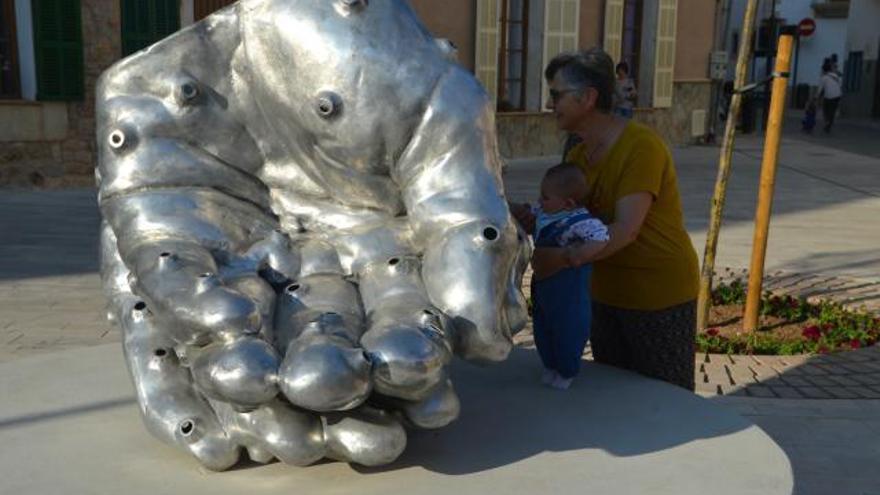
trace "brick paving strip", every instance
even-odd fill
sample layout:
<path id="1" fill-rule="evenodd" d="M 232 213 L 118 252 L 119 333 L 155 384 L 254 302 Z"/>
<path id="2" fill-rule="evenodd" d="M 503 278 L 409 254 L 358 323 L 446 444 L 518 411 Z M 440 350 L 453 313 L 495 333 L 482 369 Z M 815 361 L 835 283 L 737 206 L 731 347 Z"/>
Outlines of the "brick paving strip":
<path id="1" fill-rule="evenodd" d="M 712 354 L 702 353 L 697 355 L 695 373 L 696 391 L 702 395 L 724 395 L 788 399 L 880 399 L 880 344 L 868 348 L 825 355 L 765 356 Z M 880 316 L 880 282 L 845 278 L 775 272 L 765 277 L 764 288 L 775 295 L 805 298 L 810 302 L 833 301 L 851 310 L 869 311 Z M 514 338 L 516 345 L 533 348 L 532 330 L 530 325 Z M 725 269 L 721 271 L 716 283 L 744 276 L 742 270 Z M 524 291 L 529 295 L 531 274 L 530 270 L 524 278 Z M 583 357 L 593 360 L 589 345 Z"/>

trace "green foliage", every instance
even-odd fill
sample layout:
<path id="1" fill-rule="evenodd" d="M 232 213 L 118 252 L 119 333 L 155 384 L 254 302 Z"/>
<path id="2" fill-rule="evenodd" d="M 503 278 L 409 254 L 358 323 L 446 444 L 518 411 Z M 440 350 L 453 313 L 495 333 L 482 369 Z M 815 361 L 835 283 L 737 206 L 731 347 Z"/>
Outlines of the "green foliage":
<path id="1" fill-rule="evenodd" d="M 826 353 L 870 346 L 880 341 L 880 318 L 864 310 L 851 311 L 834 302 L 809 303 L 805 300 L 789 296 L 775 296 L 768 292 L 761 298 L 760 315 L 776 317 L 791 323 L 804 323 L 799 337 L 783 337 L 763 329 L 754 332 L 725 336 L 712 328 L 697 334 L 696 341 L 699 352 L 734 354 L 787 355 L 807 353 Z M 737 277 L 716 287 L 711 294 L 714 305 L 745 304 L 746 288 L 741 279 Z"/>

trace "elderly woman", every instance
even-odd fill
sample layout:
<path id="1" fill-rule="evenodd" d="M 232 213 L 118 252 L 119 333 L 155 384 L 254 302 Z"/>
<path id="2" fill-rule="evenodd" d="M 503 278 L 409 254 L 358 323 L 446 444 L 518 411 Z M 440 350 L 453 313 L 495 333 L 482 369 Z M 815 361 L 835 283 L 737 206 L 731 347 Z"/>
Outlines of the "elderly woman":
<path id="1" fill-rule="evenodd" d="M 550 62 L 545 73 L 550 89 L 549 108 L 554 111 L 559 129 L 579 137 L 581 141 L 567 153 L 565 160 L 581 168 L 590 187 L 584 205 L 609 226 L 610 241 L 599 252 L 592 246 L 537 249 L 532 262 L 536 280 L 548 277 L 563 268 L 594 263 L 592 286 L 593 306 L 592 347 L 595 361 L 628 369 L 692 390 L 694 386 L 695 301 L 698 290 L 698 266 L 697 257 L 684 226 L 676 173 L 670 152 L 660 137 L 647 127 L 611 114 L 615 83 L 614 65 L 610 57 L 599 48 L 583 52 L 559 55 Z M 514 213 L 525 225 L 534 222 L 528 210 L 514 207 Z"/>

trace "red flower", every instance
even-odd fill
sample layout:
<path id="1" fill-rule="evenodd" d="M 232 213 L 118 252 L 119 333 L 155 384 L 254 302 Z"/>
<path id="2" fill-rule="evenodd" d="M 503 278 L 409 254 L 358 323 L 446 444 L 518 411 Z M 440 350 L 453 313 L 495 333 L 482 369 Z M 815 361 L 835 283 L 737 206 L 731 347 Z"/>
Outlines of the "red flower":
<path id="1" fill-rule="evenodd" d="M 830 323 L 826 323 L 821 326 L 822 333 L 826 333 L 830 331 L 834 328 L 834 325 Z"/>
<path id="2" fill-rule="evenodd" d="M 791 297 L 789 297 L 788 302 L 790 308 L 795 309 L 799 307 L 800 303 L 798 299 Z"/>
<path id="3" fill-rule="evenodd" d="M 861 346 L 861 341 L 857 339 L 852 339 L 849 343 L 850 347 L 853 349 L 859 349 Z"/>
<path id="4" fill-rule="evenodd" d="M 802 335 L 803 337 L 813 341 L 818 341 L 821 336 L 821 332 L 818 326 L 813 325 L 806 327 L 802 330 Z"/>
<path id="5" fill-rule="evenodd" d="M 821 354 L 827 354 L 829 353 L 829 349 L 828 348 L 824 346 L 820 346 L 817 350 L 818 353 Z"/>
<path id="6" fill-rule="evenodd" d="M 711 328 L 706 331 L 706 334 L 712 337 L 718 336 L 719 334 L 719 330 L 716 328 Z"/>

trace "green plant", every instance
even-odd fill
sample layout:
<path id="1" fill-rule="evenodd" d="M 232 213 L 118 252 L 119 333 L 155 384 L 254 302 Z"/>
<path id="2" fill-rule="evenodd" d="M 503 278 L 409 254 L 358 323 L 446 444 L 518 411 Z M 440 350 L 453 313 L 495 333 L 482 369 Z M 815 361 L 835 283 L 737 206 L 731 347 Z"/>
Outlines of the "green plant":
<path id="1" fill-rule="evenodd" d="M 851 311 L 836 303 L 825 301 L 814 303 L 790 296 L 778 296 L 767 292 L 762 295 L 760 310 L 762 315 L 775 317 L 790 323 L 803 323 L 801 335 L 784 337 L 764 329 L 749 333 L 739 333 L 732 335 L 724 335 L 714 328 L 698 333 L 695 341 L 700 352 L 735 354 L 743 353 L 750 354 L 785 355 L 808 353 L 826 353 L 870 346 L 880 341 L 880 317 L 864 310 Z M 746 288 L 739 276 L 716 286 L 711 294 L 715 305 L 741 305 L 745 302 Z"/>

